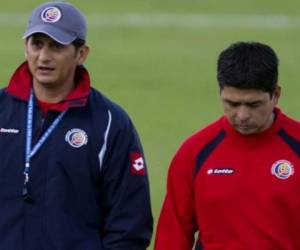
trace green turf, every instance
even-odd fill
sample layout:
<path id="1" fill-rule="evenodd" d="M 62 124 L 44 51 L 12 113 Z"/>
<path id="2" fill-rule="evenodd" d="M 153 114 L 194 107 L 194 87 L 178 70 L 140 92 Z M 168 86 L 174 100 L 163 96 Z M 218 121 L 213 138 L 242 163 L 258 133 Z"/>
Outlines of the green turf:
<path id="1" fill-rule="evenodd" d="M 125 108 L 132 118 L 140 134 L 144 147 L 149 169 L 153 209 L 155 220 L 157 219 L 165 191 L 166 176 L 168 165 L 173 155 L 184 138 L 219 116 L 222 112 L 221 106 L 218 99 L 218 90 L 216 82 L 216 59 L 220 51 L 234 41 L 240 40 L 265 42 L 272 46 L 278 53 L 280 60 L 280 81 L 283 91 L 280 104 L 287 114 L 300 119 L 300 110 L 297 102 L 300 91 L 300 75 L 298 70 L 300 63 L 300 23 L 294 27 L 284 28 L 239 27 L 180 27 L 176 26 L 170 27 L 132 27 L 124 25 L 109 26 L 101 25 L 91 25 L 88 38 L 91 49 L 91 53 L 86 64 L 90 71 L 94 86 Z M 91 17 L 97 15 L 120 15 L 136 13 L 141 15 L 154 14 L 185 15 L 196 14 L 222 15 L 220 14 L 269 15 L 284 16 L 292 19 L 297 19 L 300 13 L 300 2 L 296 0 L 279 1 L 263 0 L 151 0 L 113 0 L 109 1 L 91 0 L 74 0 L 73 2 L 88 15 L 88 21 L 93 22 Z M 42 1 L 0 0 L 1 7 L 0 17 L 4 15 L 19 16 L 15 21 L 6 23 L 0 19 L 1 38 L 0 43 L 0 78 L 1 86 L 5 85 L 14 69 L 24 59 L 23 44 L 21 36 L 25 26 L 23 22 L 31 8 Z"/>

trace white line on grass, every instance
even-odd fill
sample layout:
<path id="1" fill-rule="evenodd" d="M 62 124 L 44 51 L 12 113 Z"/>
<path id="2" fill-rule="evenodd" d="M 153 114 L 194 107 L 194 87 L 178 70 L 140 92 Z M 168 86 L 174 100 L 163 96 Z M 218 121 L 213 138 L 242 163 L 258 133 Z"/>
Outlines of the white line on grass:
<path id="1" fill-rule="evenodd" d="M 146 27 L 171 28 L 169 27 L 178 28 L 236 28 L 271 29 L 287 29 L 300 28 L 300 17 L 296 16 L 278 15 L 249 15 L 227 14 L 179 14 L 163 13 L 159 14 L 141 13 L 115 14 L 89 13 L 87 17 L 88 24 L 90 28 L 97 27 Z M 8 27 L 18 27 L 25 26 L 28 15 L 13 13 L 0 13 L 0 25 Z"/>

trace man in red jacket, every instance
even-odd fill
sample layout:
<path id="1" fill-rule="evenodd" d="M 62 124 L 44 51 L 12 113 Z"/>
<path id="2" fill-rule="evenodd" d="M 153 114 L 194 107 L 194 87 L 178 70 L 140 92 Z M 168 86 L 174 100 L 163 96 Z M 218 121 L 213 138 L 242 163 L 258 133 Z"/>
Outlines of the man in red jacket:
<path id="1" fill-rule="evenodd" d="M 156 237 L 155 250 L 191 250 L 195 244 L 195 249 L 214 250 L 280 250 L 291 250 L 300 249 L 300 212 L 300 123 L 286 116 L 280 109 L 276 107 L 281 91 L 278 81 L 278 59 L 273 49 L 264 44 L 253 42 L 238 42 L 225 49 L 218 57 L 218 81 L 220 89 L 220 96 L 224 109 L 224 115 L 217 120 L 188 138 L 182 145 L 174 157 L 170 166 L 168 178 L 167 192 L 159 220 Z"/>

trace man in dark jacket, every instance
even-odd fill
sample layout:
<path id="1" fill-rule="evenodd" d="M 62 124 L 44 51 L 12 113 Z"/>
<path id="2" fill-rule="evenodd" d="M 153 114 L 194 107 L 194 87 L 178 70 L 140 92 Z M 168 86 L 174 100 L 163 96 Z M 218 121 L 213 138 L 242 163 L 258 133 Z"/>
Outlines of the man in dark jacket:
<path id="1" fill-rule="evenodd" d="M 41 5 L 33 10 L 24 36 L 26 61 L 14 73 L 7 88 L 0 91 L 0 216 L 0 249 L 27 250 L 145 250 L 149 244 L 152 232 L 152 219 L 147 172 L 142 149 L 138 135 L 128 115 L 117 105 L 109 100 L 98 91 L 90 87 L 89 72 L 82 66 L 90 50 L 86 44 L 86 24 L 85 19 L 78 9 L 66 2 L 50 2 Z"/>

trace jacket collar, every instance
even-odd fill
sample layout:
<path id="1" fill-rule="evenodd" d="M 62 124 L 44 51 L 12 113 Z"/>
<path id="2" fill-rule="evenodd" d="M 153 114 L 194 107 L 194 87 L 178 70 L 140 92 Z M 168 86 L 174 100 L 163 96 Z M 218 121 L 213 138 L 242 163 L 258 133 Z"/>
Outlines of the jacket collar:
<path id="1" fill-rule="evenodd" d="M 90 92 L 90 79 L 88 71 L 82 66 L 80 66 L 76 69 L 75 76 L 76 86 L 74 90 L 72 90 L 64 100 L 52 106 L 50 110 L 63 111 L 68 108 L 73 107 L 81 107 L 86 105 L 88 96 Z M 14 73 L 11 78 L 9 84 L 6 89 L 9 94 L 24 101 L 28 101 L 31 87 L 32 83 L 32 76 L 29 69 L 28 63 L 25 62 L 19 66 Z"/>

